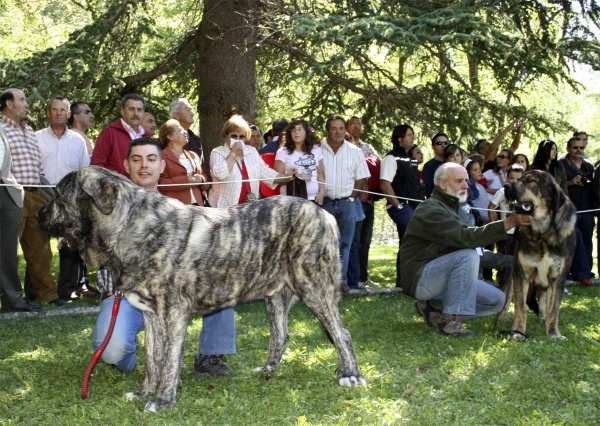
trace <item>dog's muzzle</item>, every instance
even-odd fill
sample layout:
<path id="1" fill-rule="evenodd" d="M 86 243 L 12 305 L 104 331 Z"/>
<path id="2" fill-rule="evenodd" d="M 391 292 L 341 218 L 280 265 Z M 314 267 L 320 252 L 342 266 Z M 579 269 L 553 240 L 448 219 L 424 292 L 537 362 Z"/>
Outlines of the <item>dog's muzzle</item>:
<path id="1" fill-rule="evenodd" d="M 531 215 L 533 212 L 533 206 L 532 204 L 528 202 L 523 202 L 513 201 L 508 203 L 510 208 L 513 212 L 522 214 Z"/>

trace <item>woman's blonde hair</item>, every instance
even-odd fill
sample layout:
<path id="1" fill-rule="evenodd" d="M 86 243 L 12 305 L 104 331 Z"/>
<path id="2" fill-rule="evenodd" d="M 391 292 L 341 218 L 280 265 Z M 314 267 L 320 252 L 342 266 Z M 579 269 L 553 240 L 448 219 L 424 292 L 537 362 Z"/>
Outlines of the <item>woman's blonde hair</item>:
<path id="1" fill-rule="evenodd" d="M 224 140 L 226 139 L 228 134 L 240 130 L 246 134 L 246 140 L 249 140 L 251 136 L 251 130 L 249 124 L 241 115 L 235 114 L 230 117 L 225 123 L 223 127 L 221 135 Z"/>
<path id="2" fill-rule="evenodd" d="M 168 137 L 174 133 L 176 129 L 180 124 L 177 120 L 173 119 L 169 119 L 160 127 L 159 132 L 159 139 L 162 149 L 168 146 L 169 141 Z"/>

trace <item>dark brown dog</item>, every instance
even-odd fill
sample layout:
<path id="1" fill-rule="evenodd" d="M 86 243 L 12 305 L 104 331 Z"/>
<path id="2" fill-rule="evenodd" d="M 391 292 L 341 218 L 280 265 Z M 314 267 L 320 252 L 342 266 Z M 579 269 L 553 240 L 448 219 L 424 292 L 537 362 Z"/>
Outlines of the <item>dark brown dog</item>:
<path id="1" fill-rule="evenodd" d="M 510 335 L 513 340 L 525 340 L 527 312 L 526 305 L 529 286 L 535 286 L 539 308 L 540 322 L 545 323 L 547 335 L 551 337 L 565 339 L 561 334 L 558 327 L 559 308 L 564 291 L 566 278 L 570 269 L 575 249 L 576 235 L 575 237 L 576 210 L 554 179 L 549 173 L 541 171 L 528 171 L 517 183 L 505 185 L 505 195 L 513 211 L 531 215 L 531 227 L 521 227 L 517 237 L 517 243 L 515 267 L 513 278 L 515 309 L 514 323 Z"/>

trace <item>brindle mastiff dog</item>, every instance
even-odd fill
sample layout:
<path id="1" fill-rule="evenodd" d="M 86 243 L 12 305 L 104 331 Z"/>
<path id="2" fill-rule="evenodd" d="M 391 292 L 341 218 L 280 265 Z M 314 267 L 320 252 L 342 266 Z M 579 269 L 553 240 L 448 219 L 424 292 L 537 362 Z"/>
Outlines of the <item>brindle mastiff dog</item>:
<path id="1" fill-rule="evenodd" d="M 268 359 L 261 371 L 272 372 L 280 362 L 288 336 L 288 312 L 297 298 L 301 298 L 329 332 L 340 358 L 338 377 L 341 386 L 366 385 L 357 365 L 350 335 L 341 320 L 339 310 L 341 271 L 337 224 L 333 217 L 313 203 L 296 197 L 277 197 L 223 209 L 187 206 L 174 199 L 140 188 L 120 175 L 102 168 L 91 166 L 68 174 L 57 186 L 55 199 L 39 211 L 40 226 L 51 235 L 64 237 L 72 247 L 76 247 L 86 262 L 95 265 L 106 265 L 113 275 L 117 287 L 132 304 L 143 311 L 146 340 L 145 379 L 135 396 L 150 398 L 160 383 L 156 400 L 148 402 L 145 410 L 152 411 L 175 405 L 182 363 L 186 329 L 191 315 L 203 315 L 250 300 L 261 294 L 265 296 L 270 325 L 270 343 Z"/>
<path id="2" fill-rule="evenodd" d="M 542 323 L 546 325 L 547 336 L 564 339 L 558 328 L 559 309 L 565 286 L 565 282 L 571 266 L 575 249 L 575 238 L 576 209 L 550 174 L 542 171 L 528 171 L 517 183 L 505 185 L 505 194 L 512 211 L 531 215 L 531 227 L 521 227 L 517 237 L 516 264 L 513 277 L 513 284 L 515 304 L 515 314 L 513 327 L 509 336 L 515 340 L 525 340 L 527 312 L 526 304 L 529 287 L 534 286 L 536 291 L 539 305 L 539 316 Z"/>

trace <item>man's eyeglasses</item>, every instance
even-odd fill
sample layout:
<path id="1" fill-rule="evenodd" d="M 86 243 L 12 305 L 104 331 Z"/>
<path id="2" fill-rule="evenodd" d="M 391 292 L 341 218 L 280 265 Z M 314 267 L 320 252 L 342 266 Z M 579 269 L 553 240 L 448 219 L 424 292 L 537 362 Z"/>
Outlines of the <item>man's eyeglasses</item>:
<path id="1" fill-rule="evenodd" d="M 234 133 L 230 134 L 230 138 L 235 139 L 243 140 L 246 139 L 246 135 L 244 134 L 232 134 Z"/>
<path id="2" fill-rule="evenodd" d="M 440 146 L 445 146 L 449 145 L 449 141 L 437 141 L 436 140 L 435 145 Z"/>
<path id="3" fill-rule="evenodd" d="M 508 156 L 501 154 L 502 155 L 498 155 L 497 158 L 502 159 L 507 159 L 508 157 Z"/>
<path id="4" fill-rule="evenodd" d="M 572 146 L 571 148 L 575 150 L 585 150 L 585 147 L 583 146 Z"/>

